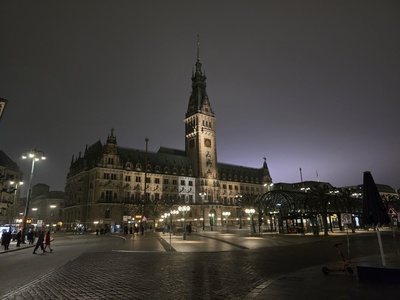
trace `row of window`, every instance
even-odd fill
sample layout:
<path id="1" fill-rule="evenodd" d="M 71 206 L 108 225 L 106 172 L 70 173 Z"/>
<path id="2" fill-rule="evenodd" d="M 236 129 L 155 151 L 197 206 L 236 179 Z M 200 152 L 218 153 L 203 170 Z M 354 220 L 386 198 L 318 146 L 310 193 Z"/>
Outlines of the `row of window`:
<path id="1" fill-rule="evenodd" d="M 255 192 L 253 191 L 259 192 L 260 190 L 259 186 L 258 188 L 257 186 L 256 188 L 252 186 L 253 187 L 245 186 L 240 186 L 240 191 L 245 191 L 250 192 L 248 191 Z M 239 186 L 235 185 L 234 188 L 235 191 L 239 191 Z M 228 189 L 231 190 L 233 190 L 233 185 L 228 185 Z M 225 184 L 223 184 L 223 189 L 227 190 L 227 185 Z"/>
<path id="2" fill-rule="evenodd" d="M 118 198 L 118 194 L 117 193 L 110 190 L 105 190 L 107 191 L 102 192 L 100 198 L 104 201 L 109 203 L 114 202 L 119 199 Z M 140 193 L 136 193 L 126 192 L 124 194 L 124 201 L 132 202 L 144 201 L 144 194 Z M 161 198 L 161 194 L 159 193 L 149 194 L 151 193 L 146 193 L 146 196 L 147 200 L 156 201 L 160 200 Z M 187 200 L 192 203 L 194 199 L 192 195 L 188 195 L 186 196 L 180 196 L 181 200 Z M 164 198 L 167 199 L 169 195 L 163 194 Z"/>
<path id="3" fill-rule="evenodd" d="M 112 180 L 117 180 L 117 174 L 113 173 L 103 173 L 103 179 Z M 177 179 L 173 179 L 170 181 L 170 179 L 166 178 L 163 179 L 163 184 L 166 185 L 170 184 L 171 181 L 172 185 L 178 185 L 178 181 Z M 141 183 L 142 181 L 142 176 L 136 176 L 135 178 L 135 182 L 137 183 Z M 125 178 L 125 182 L 131 182 L 131 176 L 126 174 Z M 154 178 L 154 183 L 156 184 L 160 184 L 161 182 L 160 178 Z M 152 177 L 146 177 L 146 183 L 152 183 L 151 181 Z M 184 180 L 180 180 L 180 185 L 186 185 L 186 181 Z M 188 182 L 188 186 L 193 186 L 193 181 L 189 180 Z"/>
<path id="4" fill-rule="evenodd" d="M 245 186 L 247 187 L 241 186 L 240 185 L 240 190 L 243 191 L 249 191 L 254 192 L 255 190 L 259 193 L 259 188 L 251 187 Z M 113 173 L 104 173 L 104 177 L 102 178 L 106 179 L 117 180 L 117 175 Z M 227 189 L 232 190 L 239 191 L 239 186 L 235 185 L 235 186 L 231 185 L 223 184 L 223 189 Z M 140 176 L 136 176 L 135 181 L 137 183 L 141 183 L 142 181 L 142 177 Z M 170 184 L 170 179 L 166 178 L 163 179 L 163 184 L 166 185 Z M 126 183 L 131 181 L 131 176 L 126 174 L 125 179 Z M 161 181 L 160 178 L 154 178 L 154 183 L 159 185 Z M 172 179 L 172 185 L 178 185 L 178 180 L 176 179 Z M 187 184 L 186 183 L 185 180 L 181 180 L 179 184 L 183 186 Z M 146 183 L 151 183 L 151 177 L 146 177 Z M 189 186 L 193 186 L 193 181 L 189 180 L 188 183 Z"/>

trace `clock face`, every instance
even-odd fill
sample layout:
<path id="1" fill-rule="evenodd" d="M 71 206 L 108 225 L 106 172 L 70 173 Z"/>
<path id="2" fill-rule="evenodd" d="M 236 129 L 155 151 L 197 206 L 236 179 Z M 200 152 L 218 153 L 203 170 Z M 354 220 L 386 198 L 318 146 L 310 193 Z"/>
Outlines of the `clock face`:
<path id="1" fill-rule="evenodd" d="M 194 140 L 193 139 L 189 141 L 189 145 L 191 149 L 192 148 L 194 147 Z"/>
<path id="2" fill-rule="evenodd" d="M 211 147 L 211 140 L 209 139 L 204 139 L 204 145 L 207 147 Z"/>

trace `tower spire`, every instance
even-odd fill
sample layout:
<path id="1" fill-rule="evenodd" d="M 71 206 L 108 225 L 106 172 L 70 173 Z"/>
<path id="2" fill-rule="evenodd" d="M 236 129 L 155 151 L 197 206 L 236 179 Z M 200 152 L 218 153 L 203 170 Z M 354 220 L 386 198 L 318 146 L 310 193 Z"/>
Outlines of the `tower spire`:
<path id="1" fill-rule="evenodd" d="M 200 59 L 199 50 L 200 52 L 200 36 L 201 35 L 197 34 L 197 61 L 201 60 Z"/>

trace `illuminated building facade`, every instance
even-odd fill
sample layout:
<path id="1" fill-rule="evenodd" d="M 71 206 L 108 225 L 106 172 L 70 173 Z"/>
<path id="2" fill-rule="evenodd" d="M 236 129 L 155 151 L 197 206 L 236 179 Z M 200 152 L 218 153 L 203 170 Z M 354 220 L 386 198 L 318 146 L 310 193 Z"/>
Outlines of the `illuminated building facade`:
<path id="1" fill-rule="evenodd" d="M 139 223 L 144 215 L 147 219 L 147 226 L 158 226 L 157 222 L 162 214 L 181 205 L 190 206 L 190 210 L 186 215 L 186 221 L 195 226 L 223 225 L 223 211 L 231 211 L 229 222 L 234 223 L 241 217 L 243 207 L 265 192 L 272 181 L 265 158 L 259 169 L 217 162 L 216 119 L 206 91 L 206 77 L 202 70 L 198 47 L 196 64 L 192 76 L 192 91 L 184 121 L 185 127 L 185 150 L 179 150 L 162 147 L 156 152 L 148 152 L 146 139 L 146 151 L 119 146 L 113 129 L 104 144 L 99 141 L 86 148 L 84 153 L 72 158 L 69 172 L 67 176 L 64 216 L 64 226 L 71 228 L 82 226 L 89 228 L 107 228 L 112 231 L 127 225 L 131 217 Z"/>

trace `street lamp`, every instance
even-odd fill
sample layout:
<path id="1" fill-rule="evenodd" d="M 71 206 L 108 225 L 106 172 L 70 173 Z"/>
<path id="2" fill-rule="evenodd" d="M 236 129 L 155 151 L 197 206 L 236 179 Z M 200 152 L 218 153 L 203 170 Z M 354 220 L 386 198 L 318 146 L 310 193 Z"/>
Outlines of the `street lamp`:
<path id="1" fill-rule="evenodd" d="M 145 170 L 144 187 L 144 201 L 142 215 L 144 218 L 146 213 L 147 197 L 147 173 L 148 155 L 148 142 L 149 140 L 146 136 L 145 141 L 146 146 L 145 151 L 145 161 L 144 166 Z M 145 233 L 146 228 L 146 222 L 143 222 L 144 230 L 143 232 Z"/>
<path id="2" fill-rule="evenodd" d="M 245 212 L 250 215 L 251 223 L 250 228 L 250 232 L 252 235 L 253 231 L 253 214 L 255 213 L 255 209 L 245 209 Z"/>
<path id="3" fill-rule="evenodd" d="M 185 220 L 186 214 L 189 210 L 190 212 L 190 206 L 180 206 L 179 205 L 178 210 L 182 213 L 184 220 L 183 227 L 184 225 L 183 234 L 183 240 L 186 240 L 186 231 Z"/>
<path id="4" fill-rule="evenodd" d="M 96 235 L 98 235 L 97 224 L 100 222 L 98 221 L 93 221 L 94 226 L 95 224 L 95 229 Z"/>
<path id="5" fill-rule="evenodd" d="M 23 182 L 21 181 L 10 181 L 10 184 L 15 186 L 14 187 L 13 189 L 14 191 L 13 202 L 12 217 L 14 221 L 16 218 L 16 209 L 17 195 L 18 185 L 23 185 Z M 18 194 L 20 195 L 19 191 Z"/>
<path id="6" fill-rule="evenodd" d="M 54 214 L 54 209 L 58 206 L 54 205 L 50 205 L 50 210 L 51 208 L 50 214 L 50 218 L 51 228 L 54 228 L 53 220 Z"/>
<path id="7" fill-rule="evenodd" d="M 170 228 L 171 226 L 170 231 L 170 252 L 172 249 L 172 240 L 171 242 L 172 237 L 171 236 L 172 232 L 172 228 L 173 224 L 172 219 L 180 212 L 177 210 L 171 210 L 170 213 Z"/>
<path id="8" fill-rule="evenodd" d="M 30 200 L 32 189 L 32 183 L 33 175 L 34 171 L 35 161 L 43 160 L 47 159 L 46 158 L 43 151 L 37 150 L 37 148 L 34 148 L 24 155 L 23 154 L 22 159 L 31 159 L 32 161 L 30 177 L 27 196 L 25 211 L 23 224 L 23 228 L 22 243 L 25 243 L 25 236 L 27 231 L 26 228 L 28 212 L 29 208 Z"/>
<path id="9" fill-rule="evenodd" d="M 210 223 L 211 231 L 213 231 L 214 217 L 214 213 L 209 213 Z"/>
<path id="10" fill-rule="evenodd" d="M 242 195 L 239 194 L 235 196 L 235 203 L 238 207 L 239 215 L 239 229 L 242 229 L 242 223 L 241 219 L 242 211 L 241 205 L 242 199 Z"/>
<path id="11" fill-rule="evenodd" d="M 226 227 L 226 231 L 228 234 L 228 218 L 231 214 L 231 212 L 224 212 L 221 214 L 225 217 Z"/>
<path id="12" fill-rule="evenodd" d="M 207 195 L 206 192 L 200 192 L 199 195 L 201 196 L 202 200 L 202 222 L 203 232 L 205 229 L 205 225 L 204 210 L 204 197 Z"/>

